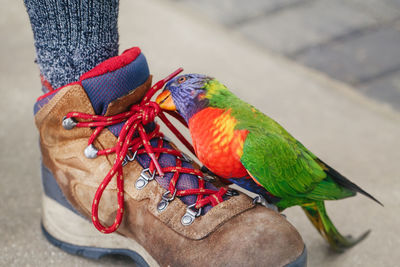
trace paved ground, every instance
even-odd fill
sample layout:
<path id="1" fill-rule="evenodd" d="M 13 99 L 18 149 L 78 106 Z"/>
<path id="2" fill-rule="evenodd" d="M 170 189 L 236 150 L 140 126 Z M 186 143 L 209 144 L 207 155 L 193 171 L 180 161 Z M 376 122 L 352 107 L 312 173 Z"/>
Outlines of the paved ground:
<path id="1" fill-rule="evenodd" d="M 400 110 L 400 0 L 250 0 L 246 1 L 238 0 L 174 0 L 199 12 L 203 17 L 212 19 L 222 24 L 231 30 L 239 32 L 261 46 L 282 54 L 303 64 L 323 72 L 334 78 L 348 83 L 361 92 L 394 108 Z"/>
<path id="2" fill-rule="evenodd" d="M 285 212 L 304 238 L 309 252 L 309 266 L 397 266 L 400 261 L 399 248 L 400 215 L 398 211 L 400 204 L 400 176 L 398 170 L 400 155 L 400 115 L 373 102 L 346 85 L 327 78 L 314 71 L 265 50 L 213 23 L 204 21 L 202 17 L 177 3 L 168 4 L 164 1 L 149 0 L 125 1 L 121 3 L 120 27 L 121 51 L 133 45 L 141 46 L 157 79 L 179 66 L 183 66 L 188 72 L 209 73 L 223 81 L 237 94 L 279 121 L 315 153 L 373 194 L 385 204 L 385 209 L 362 196 L 328 204 L 329 213 L 342 232 L 358 235 L 367 229 L 372 229 L 372 233 L 368 239 L 348 252 L 340 255 L 330 253 L 322 240 L 299 209 L 293 208 Z M 33 64 L 34 53 L 32 36 L 22 1 L 3 0 L 3 7 L 0 11 L 0 32 L 2 39 L 0 46 L 0 104 L 1 108 L 0 121 L 0 266 L 103 266 L 126 265 L 131 262 L 123 258 L 109 258 L 93 261 L 69 255 L 48 244 L 40 233 L 40 202 L 41 188 L 39 174 L 39 153 L 36 130 L 33 123 L 32 109 L 35 98 L 41 93 L 37 67 Z"/>

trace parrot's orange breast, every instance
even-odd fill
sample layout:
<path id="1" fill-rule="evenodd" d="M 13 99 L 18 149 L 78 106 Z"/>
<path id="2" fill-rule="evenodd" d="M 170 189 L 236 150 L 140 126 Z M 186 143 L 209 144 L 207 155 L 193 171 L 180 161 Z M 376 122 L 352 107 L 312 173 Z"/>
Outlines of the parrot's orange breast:
<path id="1" fill-rule="evenodd" d="M 206 108 L 192 116 L 189 121 L 189 128 L 192 138 L 194 148 L 197 156 L 202 163 L 212 172 L 224 178 L 236 178 L 249 175 L 240 161 L 243 151 L 243 144 L 249 131 L 243 130 L 234 130 L 238 120 L 231 116 L 231 111 L 214 108 Z"/>

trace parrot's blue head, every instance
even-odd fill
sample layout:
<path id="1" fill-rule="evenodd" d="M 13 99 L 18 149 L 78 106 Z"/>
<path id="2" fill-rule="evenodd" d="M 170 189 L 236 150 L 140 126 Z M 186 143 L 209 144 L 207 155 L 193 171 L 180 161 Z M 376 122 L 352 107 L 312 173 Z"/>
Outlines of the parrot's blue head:
<path id="1" fill-rule="evenodd" d="M 204 75 L 198 74 L 187 74 L 185 75 L 181 75 L 176 77 L 167 83 L 163 92 L 157 97 L 156 101 L 162 109 L 176 111 L 188 122 L 192 116 L 202 109 L 208 106 L 209 100 L 205 97 L 206 93 L 205 84 L 213 78 Z"/>

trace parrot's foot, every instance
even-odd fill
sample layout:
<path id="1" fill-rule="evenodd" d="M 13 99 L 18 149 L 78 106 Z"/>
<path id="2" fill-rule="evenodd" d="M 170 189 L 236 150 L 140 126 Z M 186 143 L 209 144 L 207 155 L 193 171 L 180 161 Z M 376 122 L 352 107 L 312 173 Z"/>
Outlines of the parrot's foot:
<path id="1" fill-rule="evenodd" d="M 259 195 L 258 195 L 254 198 L 253 199 L 253 203 L 256 204 L 261 204 L 261 205 L 266 207 L 267 208 L 279 213 L 277 206 L 268 202 L 263 196 Z"/>
<path id="2" fill-rule="evenodd" d="M 218 176 L 211 171 L 205 166 L 203 165 L 200 170 L 204 173 L 206 173 L 214 178 L 216 176 Z"/>
<path id="3" fill-rule="evenodd" d="M 202 166 L 200 170 L 205 174 L 203 178 L 205 181 L 210 182 L 212 183 L 216 181 L 216 177 L 218 177 L 207 168 L 208 167 Z"/>
<path id="4" fill-rule="evenodd" d="M 212 183 L 216 181 L 218 176 L 212 172 L 206 167 L 204 165 L 199 169 L 205 174 L 207 175 L 204 175 L 203 179 L 208 182 L 210 182 Z M 220 181 L 224 184 L 226 184 L 225 179 L 220 179 Z"/>
<path id="5" fill-rule="evenodd" d="M 229 188 L 227 192 L 226 191 L 226 195 L 230 197 L 234 196 L 238 196 L 239 194 L 240 193 L 236 190 L 232 188 Z"/>

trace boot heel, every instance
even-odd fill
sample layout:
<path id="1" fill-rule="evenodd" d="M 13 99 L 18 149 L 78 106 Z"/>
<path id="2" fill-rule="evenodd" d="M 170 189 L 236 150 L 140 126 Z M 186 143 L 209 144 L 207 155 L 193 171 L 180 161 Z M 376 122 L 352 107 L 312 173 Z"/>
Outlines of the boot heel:
<path id="1" fill-rule="evenodd" d="M 49 242 L 67 252 L 71 254 L 79 255 L 87 258 L 98 259 L 105 255 L 116 254 L 125 255 L 130 257 L 135 261 L 138 266 L 158 266 L 157 263 L 145 249 L 133 240 L 124 237 L 116 233 L 108 234 L 103 234 L 97 231 L 90 221 L 87 220 L 43 194 L 42 203 L 42 220 L 41 225 L 43 233 Z"/>

